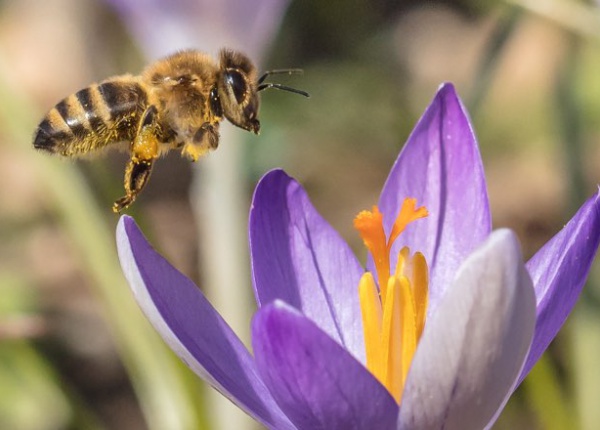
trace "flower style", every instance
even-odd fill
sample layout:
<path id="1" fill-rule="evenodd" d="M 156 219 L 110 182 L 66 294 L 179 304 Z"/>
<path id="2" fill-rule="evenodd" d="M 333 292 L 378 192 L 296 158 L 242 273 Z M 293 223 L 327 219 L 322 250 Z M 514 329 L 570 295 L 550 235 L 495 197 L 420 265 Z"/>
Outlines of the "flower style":
<path id="1" fill-rule="evenodd" d="M 279 169 L 268 173 L 258 183 L 252 204 L 249 231 L 254 289 L 259 308 L 252 323 L 253 357 L 194 284 L 152 249 L 130 217 L 122 217 L 116 234 L 123 270 L 142 309 L 169 345 L 197 374 L 269 429 L 482 429 L 492 425 L 508 399 L 556 335 L 579 296 L 600 241 L 600 214 L 598 196 L 590 197 L 569 223 L 525 265 L 518 242 L 511 230 L 491 231 L 490 213 L 482 165 L 472 127 L 452 85 L 443 85 L 412 133 L 387 179 L 378 206 L 357 216 L 354 222 L 371 254 L 365 272 L 345 242 L 315 210 L 301 186 Z"/>

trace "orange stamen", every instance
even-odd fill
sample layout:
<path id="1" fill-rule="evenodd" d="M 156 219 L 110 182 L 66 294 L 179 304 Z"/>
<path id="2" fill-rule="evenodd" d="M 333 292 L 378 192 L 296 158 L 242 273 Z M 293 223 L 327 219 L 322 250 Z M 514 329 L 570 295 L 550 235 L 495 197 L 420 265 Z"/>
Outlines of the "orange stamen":
<path id="1" fill-rule="evenodd" d="M 386 238 L 383 226 L 383 216 L 377 206 L 373 206 L 372 211 L 363 210 L 356 217 L 354 221 L 354 226 L 359 232 L 365 245 L 373 257 L 379 281 L 379 286 L 384 297 L 388 281 L 390 269 L 389 256 L 389 252 L 387 248 Z"/>
<path id="2" fill-rule="evenodd" d="M 399 404 L 404 386 L 417 345 L 425 324 L 428 301 L 428 269 L 424 256 L 418 252 L 411 256 L 409 249 L 405 247 L 399 252 L 395 272 L 390 275 L 390 253 L 393 243 L 411 222 L 427 216 L 428 212 L 425 207 L 416 208 L 416 199 L 406 199 L 394 223 L 390 237 L 386 240 L 383 224 L 383 216 L 375 205 L 372 211 L 361 211 L 353 222 L 368 249 L 372 254 L 379 282 L 379 293 L 371 272 L 365 273 L 359 282 L 359 294 L 361 306 L 365 342 L 367 367 L 371 372 L 388 390 Z"/>
<path id="3" fill-rule="evenodd" d="M 407 225 L 416 220 L 428 216 L 428 211 L 424 206 L 416 208 L 416 198 L 406 198 L 404 201 L 399 214 L 396 219 L 391 232 L 388 244 L 388 248 L 391 249 L 393 243 L 397 238 L 405 229 Z"/>

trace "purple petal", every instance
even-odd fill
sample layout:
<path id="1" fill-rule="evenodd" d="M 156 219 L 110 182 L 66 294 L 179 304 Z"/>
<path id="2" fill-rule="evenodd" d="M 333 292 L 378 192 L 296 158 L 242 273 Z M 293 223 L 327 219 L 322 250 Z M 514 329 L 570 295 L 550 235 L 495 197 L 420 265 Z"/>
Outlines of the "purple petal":
<path id="1" fill-rule="evenodd" d="M 281 170 L 275 170 L 266 174 L 257 185 L 250 214 L 250 246 L 252 265 L 252 273 L 257 303 L 261 306 L 279 299 L 298 309 L 360 360 L 364 362 L 365 353 L 358 293 L 358 284 L 363 270 L 348 246 L 337 233 L 315 210 L 301 186 Z"/>
<path id="2" fill-rule="evenodd" d="M 522 261 L 519 245 L 513 233 L 508 230 L 501 230 L 493 233 L 461 266 L 452 284 L 427 322 L 410 369 L 401 405 L 399 429 L 435 429 L 480 430 L 494 420 L 510 395 L 524 364 L 532 339 L 535 322 L 535 298 L 532 283 Z"/>
<path id="3" fill-rule="evenodd" d="M 380 197 L 380 209 L 385 215 L 384 220 L 388 233 L 405 197 L 416 197 L 419 205 L 425 205 L 429 211 L 429 216 L 410 225 L 393 248 L 393 257 L 405 245 L 424 254 L 430 267 L 430 311 L 434 310 L 437 302 L 462 262 L 491 232 L 491 221 L 483 167 L 476 141 L 467 113 L 451 84 L 445 84 L 440 88 L 433 101 L 416 126 L 391 171 Z"/>
<path id="4" fill-rule="evenodd" d="M 530 353 L 520 378 L 521 381 L 526 376 L 556 335 L 574 306 L 584 285 L 600 242 L 600 206 L 599 195 L 594 195 L 580 209 L 564 228 L 539 250 L 527 264 L 527 268 L 533 280 L 537 301 L 537 319 L 534 339 Z"/>
<path id="5" fill-rule="evenodd" d="M 124 216 L 120 219 L 117 229 L 117 241 L 120 261 L 126 277 L 140 306 L 157 331 L 182 360 L 196 373 L 253 417 L 267 426 L 279 429 L 294 429 L 273 400 L 257 372 L 255 363 L 244 345 L 192 282 L 174 268 L 149 245 L 132 218 Z"/>
<path id="6" fill-rule="evenodd" d="M 264 380 L 279 405 L 299 430 L 327 430 L 334 429 L 353 430 L 390 429 L 395 428 L 398 406 L 387 390 L 365 368 L 311 321 L 281 301 L 277 301 L 260 309 L 254 319 L 252 328 L 253 344 L 257 365 Z"/>

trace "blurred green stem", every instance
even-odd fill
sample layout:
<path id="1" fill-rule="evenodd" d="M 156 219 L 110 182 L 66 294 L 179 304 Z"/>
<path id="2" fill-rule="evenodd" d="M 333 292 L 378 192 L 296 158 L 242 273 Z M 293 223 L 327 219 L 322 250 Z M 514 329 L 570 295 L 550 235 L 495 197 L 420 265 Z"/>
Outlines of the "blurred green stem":
<path id="1" fill-rule="evenodd" d="M 572 327 L 572 355 L 573 359 L 572 366 L 574 373 L 575 398 L 582 430 L 596 430 L 600 421 L 600 409 L 597 404 L 600 397 L 600 366 L 598 366 L 598 357 L 600 357 L 600 319 L 597 310 L 581 301 L 576 313 L 572 317 L 573 321 Z"/>
<path id="2" fill-rule="evenodd" d="M 254 305 L 251 296 L 250 275 L 249 270 L 250 264 L 247 243 L 247 213 L 249 205 L 244 187 L 246 183 L 243 146 L 241 141 L 242 135 L 229 124 L 225 124 L 220 128 L 221 141 L 228 143 L 196 164 L 190 198 L 199 228 L 198 242 L 201 250 L 199 263 L 203 270 L 202 285 L 207 296 L 212 304 L 247 346 L 250 342 L 250 321 Z M 211 416 L 213 429 L 236 429 L 249 428 L 253 425 L 251 419 L 231 402 L 214 389 L 206 393 L 207 407 L 214 412 Z"/>
<path id="3" fill-rule="evenodd" d="M 513 7 L 509 7 L 506 16 L 502 17 L 489 40 L 478 70 L 475 76 L 474 83 L 468 104 L 469 110 L 473 115 L 477 115 L 484 99 L 492 83 L 493 76 L 499 62 L 503 50 L 520 20 L 522 13 L 520 9 Z"/>
<path id="4" fill-rule="evenodd" d="M 551 361 L 548 354 L 544 354 L 536 364 L 524 382 L 523 387 L 526 396 L 531 408 L 535 411 L 542 428 L 548 430 L 562 430 L 570 428 L 577 428 L 574 422 L 572 410 L 573 408 L 572 402 L 561 392 L 561 387 L 554 365 Z"/>
<path id="5" fill-rule="evenodd" d="M 563 63 L 563 67 L 559 74 L 556 89 L 556 94 L 561 134 L 562 152 L 565 156 L 568 176 L 570 184 L 570 193 L 569 212 L 578 208 L 587 196 L 582 166 L 583 154 L 583 128 L 580 101 L 577 97 L 577 78 L 581 47 L 581 41 L 578 37 L 571 35 L 568 37 L 569 45 Z"/>
<path id="6" fill-rule="evenodd" d="M 106 319 L 115 337 L 118 350 L 130 376 L 143 410 L 149 428 L 156 430 L 185 430 L 200 427 L 190 395 L 185 386 L 181 365 L 177 362 L 141 313 L 122 275 L 115 249 L 114 230 L 109 228 L 90 192 L 85 180 L 74 165 L 35 152 L 31 145 L 31 137 L 35 127 L 30 114 L 36 111 L 10 91 L 5 71 L 0 68 L 0 120 L 3 125 L 4 137 L 13 147 L 27 152 L 39 175 L 40 184 L 45 186 L 66 230 L 74 244 L 100 298 L 106 314 Z M 108 206 L 102 210 L 110 211 Z"/>

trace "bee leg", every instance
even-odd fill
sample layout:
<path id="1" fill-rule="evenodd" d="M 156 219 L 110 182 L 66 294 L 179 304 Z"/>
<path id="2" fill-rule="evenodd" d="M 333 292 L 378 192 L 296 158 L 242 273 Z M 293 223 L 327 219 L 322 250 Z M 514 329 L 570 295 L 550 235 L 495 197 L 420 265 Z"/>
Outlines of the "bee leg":
<path id="1" fill-rule="evenodd" d="M 113 206 L 113 210 L 115 213 L 119 213 L 133 203 L 146 184 L 150 176 L 154 160 L 146 161 L 137 160 L 132 158 L 127 165 L 125 175 L 125 187 L 126 195 L 116 201 Z"/>
<path id="2" fill-rule="evenodd" d="M 191 160 L 195 162 L 202 156 L 218 147 L 219 139 L 219 123 L 212 123 L 206 122 L 194 133 L 193 141 L 186 143 L 182 150 L 182 154 Z"/>
<path id="3" fill-rule="evenodd" d="M 151 173 L 154 162 L 159 156 L 160 141 L 158 136 L 160 135 L 161 129 L 158 123 L 157 112 L 155 106 L 150 106 L 144 113 L 137 133 L 131 145 L 131 157 L 126 167 L 124 181 L 124 186 L 126 195 L 115 202 L 113 206 L 113 212 L 119 213 L 133 203 L 148 181 Z"/>

